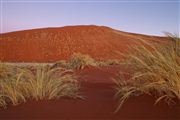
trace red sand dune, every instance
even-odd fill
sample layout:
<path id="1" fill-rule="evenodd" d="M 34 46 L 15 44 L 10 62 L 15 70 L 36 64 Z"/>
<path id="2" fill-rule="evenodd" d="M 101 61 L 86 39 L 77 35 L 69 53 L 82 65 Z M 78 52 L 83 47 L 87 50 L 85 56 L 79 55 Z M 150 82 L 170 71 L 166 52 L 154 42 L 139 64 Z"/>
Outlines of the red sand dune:
<path id="1" fill-rule="evenodd" d="M 115 92 L 112 77 L 115 77 L 119 70 L 126 70 L 121 66 L 107 66 L 109 67 L 94 68 L 92 67 L 77 71 L 76 72 L 81 82 L 82 89 L 80 91 L 81 95 L 85 96 L 85 100 L 80 99 L 76 100 L 64 98 L 58 100 L 44 101 L 30 101 L 24 104 L 19 105 L 15 107 L 10 105 L 6 110 L 0 110 L 0 120 L 9 119 L 44 119 L 73 120 L 135 120 L 176 120 L 180 119 L 179 112 L 180 114 L 180 109 L 179 104 L 170 107 L 163 103 L 154 106 L 154 98 L 149 96 L 143 96 L 130 98 L 123 106 L 118 113 L 113 114 L 119 102 L 114 97 Z M 128 45 L 134 45 L 134 41 L 138 39 L 143 39 L 156 41 L 166 39 L 162 37 L 149 36 L 118 31 L 104 26 L 68 26 L 70 27 L 53 28 L 30 30 L 1 34 L 0 43 L 0 61 L 29 62 L 53 62 L 62 59 L 67 59 L 75 52 L 80 52 L 91 56 L 98 59 L 105 59 L 116 58 L 118 57 L 116 51 L 124 52 L 127 48 Z"/>
<path id="2" fill-rule="evenodd" d="M 162 102 L 155 106 L 154 105 L 154 98 L 149 96 L 144 95 L 144 96 L 130 98 L 122 107 L 119 112 L 115 114 L 114 112 L 119 102 L 114 97 L 115 92 L 113 88 L 115 86 L 112 82 L 111 78 L 115 76 L 118 71 L 123 68 L 120 66 L 109 66 L 111 67 L 93 68 L 87 68 L 76 72 L 77 75 L 80 76 L 79 80 L 81 81 L 82 87 L 80 92 L 85 98 L 84 100 L 78 99 L 75 100 L 66 98 L 62 98 L 58 100 L 44 101 L 31 101 L 24 104 L 19 105 L 15 107 L 9 105 L 7 110 L 0 110 L 0 120 L 11 119 L 18 119 L 16 120 L 23 119 L 21 120 L 30 119 L 41 119 L 43 120 L 48 119 L 53 120 L 51 119 L 64 120 L 180 120 L 179 112 L 180 114 L 180 107 L 177 105 L 170 106 L 170 107 L 166 104 Z"/>
<path id="3" fill-rule="evenodd" d="M 62 59 L 66 59 L 74 53 L 78 52 L 88 54 L 94 58 L 103 59 L 117 58 L 117 51 L 123 52 L 127 47 L 128 45 L 132 45 L 134 41 L 140 38 L 144 38 L 150 40 L 165 39 L 162 37 L 148 36 L 144 35 L 129 33 L 124 32 L 115 30 L 108 27 L 102 26 L 96 26 L 90 25 L 88 26 L 70 26 L 58 28 L 52 28 L 38 29 L 21 31 L 9 33 L 1 34 L 0 41 L 0 61 L 27 62 L 53 62 Z"/>

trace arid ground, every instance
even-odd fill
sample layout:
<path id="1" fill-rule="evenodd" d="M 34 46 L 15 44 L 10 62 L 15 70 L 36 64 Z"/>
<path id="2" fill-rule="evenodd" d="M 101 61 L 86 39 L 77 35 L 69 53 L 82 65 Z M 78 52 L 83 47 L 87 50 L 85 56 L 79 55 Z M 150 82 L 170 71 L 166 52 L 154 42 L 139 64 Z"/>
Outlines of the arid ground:
<path id="1" fill-rule="evenodd" d="M 9 119 L 47 119 L 72 120 L 76 119 L 87 120 L 135 120 L 133 119 L 142 120 L 176 120 L 180 119 L 180 108 L 178 99 L 176 104 L 168 105 L 164 102 L 160 102 L 156 105 L 153 104 L 155 99 L 153 96 L 143 95 L 136 97 L 132 97 L 127 100 L 119 110 L 118 112 L 114 112 L 119 104 L 119 100 L 115 96 L 116 91 L 115 88 L 115 84 L 113 80 L 120 71 L 128 71 L 123 65 L 117 64 L 113 65 L 99 66 L 86 66 L 82 69 L 78 69 L 74 70 L 76 76 L 81 86 L 79 92 L 82 98 L 72 99 L 73 98 L 64 97 L 53 100 L 39 100 L 41 101 L 30 100 L 25 103 L 20 104 L 16 106 L 9 104 L 6 109 L 0 109 L 0 120 Z M 119 54 L 128 52 L 128 46 L 132 46 L 135 45 L 137 40 L 145 39 L 151 42 L 159 42 L 164 41 L 168 38 L 164 37 L 150 36 L 119 31 L 103 26 L 67 26 L 69 27 L 28 30 L 9 33 L 1 34 L 0 43 L 0 61 L 7 63 L 39 63 L 52 63 L 62 60 L 67 60 L 75 53 L 87 54 L 97 60 L 103 60 L 103 61 L 115 59 L 121 60 L 124 57 Z"/>
<path id="2" fill-rule="evenodd" d="M 79 52 L 83 54 L 87 54 L 97 59 L 108 59 L 119 58 L 119 52 L 124 52 L 129 45 L 133 45 L 136 40 L 140 39 L 144 39 L 152 41 L 159 41 L 159 39 L 167 39 L 162 37 L 149 36 L 137 34 L 128 33 L 115 30 L 111 28 L 103 26 L 97 26 L 91 25 L 89 26 L 70 26 L 59 28 L 52 28 L 42 29 L 28 30 L 3 34 L 1 35 L 0 46 L 1 44 L 0 53 L 0 60 L 8 62 L 55 62 L 62 59 L 68 59 L 73 53 L 77 53 Z"/>

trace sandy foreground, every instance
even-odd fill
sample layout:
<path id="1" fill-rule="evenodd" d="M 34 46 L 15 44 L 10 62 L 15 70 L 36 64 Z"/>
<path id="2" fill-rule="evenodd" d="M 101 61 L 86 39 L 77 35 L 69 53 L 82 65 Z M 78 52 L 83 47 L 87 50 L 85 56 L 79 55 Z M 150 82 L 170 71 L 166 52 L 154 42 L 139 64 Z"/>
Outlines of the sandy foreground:
<path id="1" fill-rule="evenodd" d="M 169 106 L 164 103 L 160 103 L 154 107 L 154 98 L 146 95 L 138 97 L 130 98 L 123 106 L 118 113 L 113 113 L 118 105 L 118 100 L 114 98 L 115 93 L 114 86 L 112 79 L 120 69 L 124 69 L 120 66 L 107 66 L 109 67 L 94 68 L 92 67 L 83 69 L 75 72 L 79 76 L 79 80 L 82 86 L 80 92 L 84 99 L 78 99 L 60 98 L 59 100 L 43 101 L 29 101 L 26 103 L 16 106 L 8 106 L 8 109 L 0 110 L 0 120 L 11 119 L 16 120 L 23 119 L 21 120 L 30 119 L 47 119 L 52 120 L 50 119 L 67 120 L 135 120 L 177 120 L 180 118 L 179 112 L 180 114 L 180 105 L 175 105 Z"/>
<path id="2" fill-rule="evenodd" d="M 155 106 L 154 103 L 155 98 L 145 95 L 128 99 L 122 107 L 117 113 L 114 113 L 119 103 L 115 96 L 116 91 L 114 90 L 115 85 L 112 79 L 116 76 L 119 71 L 124 71 L 123 66 L 110 66 L 94 68 L 95 67 L 88 67 L 82 70 L 75 71 L 76 76 L 77 75 L 81 85 L 80 93 L 85 99 L 77 99 L 61 98 L 57 100 L 43 101 L 35 101 L 31 100 L 26 103 L 15 106 L 9 105 L 7 109 L 0 109 L 0 120 L 10 119 L 15 120 L 38 119 L 46 120 L 44 119 L 71 120 L 180 120 L 180 103 L 178 104 L 169 106 L 162 102 Z M 69 27 L 28 30 L 3 34 L 1 34 L 0 41 L 0 60 L 3 62 L 12 62 L 14 63 L 5 63 L 9 65 L 29 66 L 36 65 L 32 62 L 38 62 L 45 65 L 50 62 L 55 62 L 64 59 L 69 59 L 72 54 L 80 52 L 80 53 L 89 55 L 96 59 L 104 59 L 102 60 L 121 58 L 119 52 L 125 53 L 129 46 L 133 46 L 135 41 L 141 39 L 156 42 L 168 39 L 164 37 L 151 36 L 129 33 L 112 29 L 104 26 L 69 26 Z M 23 62 L 25 63 L 18 64 L 14 62 Z M 31 62 L 33 63 L 26 63 Z"/>

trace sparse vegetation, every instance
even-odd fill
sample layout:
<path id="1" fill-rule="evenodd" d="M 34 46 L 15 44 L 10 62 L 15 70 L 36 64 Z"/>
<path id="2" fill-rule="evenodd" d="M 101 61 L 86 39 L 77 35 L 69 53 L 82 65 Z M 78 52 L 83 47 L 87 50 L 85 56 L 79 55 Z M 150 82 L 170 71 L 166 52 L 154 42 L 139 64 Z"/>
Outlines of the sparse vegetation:
<path id="1" fill-rule="evenodd" d="M 97 66 L 96 62 L 93 58 L 88 55 L 86 55 L 79 53 L 75 53 L 75 55 L 74 53 L 68 61 L 62 60 L 55 63 L 52 67 L 60 67 L 70 69 L 82 69 L 86 66 Z"/>
<path id="2" fill-rule="evenodd" d="M 61 61 L 58 61 L 54 64 L 53 64 L 52 68 L 58 67 L 65 68 L 69 68 L 69 66 L 67 62 L 68 61 L 63 60 L 59 60 Z"/>
<path id="3" fill-rule="evenodd" d="M 14 105 L 16 105 L 25 102 L 30 99 L 40 100 L 47 99 L 56 99 L 63 96 L 67 96 L 72 98 L 81 97 L 78 95 L 78 91 L 80 87 L 72 70 L 73 69 L 82 69 L 86 66 L 100 66 L 115 65 L 119 64 L 119 60 L 109 60 L 99 61 L 95 60 L 91 57 L 88 55 L 84 55 L 80 53 L 76 53 L 67 61 L 63 60 L 59 61 L 52 65 L 40 64 L 34 64 L 20 67 L 15 65 L 9 65 L 1 63 L 0 64 L 0 107 L 5 107 L 10 103 Z"/>
<path id="4" fill-rule="evenodd" d="M 59 67 L 65 68 L 68 69 L 82 69 L 86 66 L 93 66 L 97 67 L 102 66 L 114 65 L 118 65 L 121 64 L 120 60 L 116 59 L 100 60 L 96 60 L 89 56 L 90 55 L 85 55 L 80 53 L 76 53 L 74 54 L 73 54 L 71 58 L 67 61 L 63 60 L 57 61 L 52 67 L 52 68 Z"/>
<path id="5" fill-rule="evenodd" d="M 121 64 L 121 61 L 117 59 L 110 59 L 106 60 L 103 60 L 97 61 L 98 66 L 104 66 L 113 65 L 117 65 Z"/>
<path id="6" fill-rule="evenodd" d="M 0 77 L 0 107 L 6 107 L 8 103 L 12 103 L 14 105 L 21 104 L 19 103 L 25 102 L 29 99 L 41 100 L 46 99 L 57 99 L 60 97 L 65 96 L 69 97 L 74 98 L 80 97 L 78 93 L 80 87 L 78 81 L 77 81 L 75 76 L 71 70 L 61 69 L 63 68 L 58 68 L 50 69 L 50 67 L 41 65 L 42 66 L 37 66 L 32 69 L 26 68 L 21 68 L 15 67 L 16 70 L 10 71 L 6 71 L 10 73 L 12 72 L 12 74 L 6 75 Z"/>
<path id="7" fill-rule="evenodd" d="M 13 68 L 14 67 L 9 67 L 0 62 L 0 78 L 9 76 L 10 74 L 14 73 Z M 10 71 L 11 71 L 11 72 L 10 73 Z"/>
<path id="8" fill-rule="evenodd" d="M 69 61 L 69 65 L 71 68 L 78 69 L 82 69 L 86 66 L 90 65 L 91 66 L 96 66 L 95 60 L 91 57 L 89 55 L 85 55 L 78 53 L 77 53 L 73 55 Z"/>
<path id="9" fill-rule="evenodd" d="M 150 43 L 144 40 L 143 40 L 136 46 L 134 46 L 131 52 L 128 56 L 125 61 L 125 63 L 130 71 L 129 75 L 129 79 L 128 77 L 126 77 L 128 73 L 120 73 L 117 78 L 115 78 L 116 85 L 117 85 L 116 89 L 117 91 L 116 96 L 120 100 L 120 104 L 117 108 L 116 112 L 120 109 L 123 104 L 129 97 L 134 96 L 138 96 L 144 94 L 146 94 L 157 98 L 155 102 L 155 104 L 162 100 L 169 104 L 175 101 L 173 100 L 176 99 L 180 100 L 180 38 L 175 36 L 170 35 L 168 43 L 158 44 L 160 43 L 154 44 L 156 43 Z"/>

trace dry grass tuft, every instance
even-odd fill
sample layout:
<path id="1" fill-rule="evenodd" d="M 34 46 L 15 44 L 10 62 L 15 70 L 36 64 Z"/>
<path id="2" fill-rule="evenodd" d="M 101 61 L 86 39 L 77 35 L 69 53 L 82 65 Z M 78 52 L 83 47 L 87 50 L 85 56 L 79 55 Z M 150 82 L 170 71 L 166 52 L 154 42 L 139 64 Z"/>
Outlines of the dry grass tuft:
<path id="1" fill-rule="evenodd" d="M 6 107 L 7 103 L 11 103 L 14 105 L 21 104 L 19 103 L 25 102 L 29 99 L 41 100 L 46 99 L 57 99 L 60 97 L 65 96 L 69 97 L 74 98 L 80 97 L 78 93 L 80 87 L 78 82 L 72 71 L 59 68 L 50 69 L 50 67 L 41 65 L 43 66 L 37 66 L 30 70 L 31 69 L 25 68 L 16 68 L 16 72 L 12 71 L 8 71 L 8 72 L 12 72 L 12 74 L 7 76 L 4 76 L 0 78 L 0 107 Z"/>
<path id="2" fill-rule="evenodd" d="M 9 67 L 8 65 L 4 65 L 6 64 L 0 62 L 0 78 L 6 77 L 10 76 L 15 73 L 15 68 L 13 67 Z"/>
<path id="3" fill-rule="evenodd" d="M 124 73 L 120 73 L 118 77 L 115 80 L 117 86 L 116 88 L 117 92 L 116 95 L 120 101 L 120 103 L 116 111 L 116 112 L 120 109 L 122 105 L 129 97 L 134 96 L 138 96 L 143 94 L 147 94 L 153 96 L 157 98 L 155 102 L 155 104 L 162 100 L 169 104 L 175 101 L 172 100 L 176 99 L 180 100 L 180 38 L 175 36 L 170 35 L 170 41 L 167 42 L 169 43 L 164 44 L 154 43 L 150 43 L 144 40 L 140 40 L 142 41 L 138 45 L 133 47 L 132 52 L 130 53 L 125 61 L 125 64 L 129 67 L 127 68 L 131 71 L 129 75 L 131 77 L 127 80 L 128 79 L 124 77 Z"/>
<path id="4" fill-rule="evenodd" d="M 101 67 L 102 66 L 116 65 L 120 65 L 121 63 L 121 61 L 117 59 L 100 60 L 96 60 L 91 57 L 92 56 L 82 54 L 80 53 L 76 53 L 74 54 L 73 54 L 71 58 L 69 58 L 71 59 L 67 61 L 63 60 L 57 61 L 54 65 L 53 63 L 52 68 L 61 67 L 61 68 L 72 69 L 82 69 L 87 66 Z"/>
<path id="5" fill-rule="evenodd" d="M 0 108 L 6 108 L 7 105 L 5 100 L 4 99 L 2 95 L 0 95 Z"/>
<path id="6" fill-rule="evenodd" d="M 121 63 L 121 61 L 117 59 L 107 59 L 109 60 L 105 60 L 97 61 L 97 65 L 99 66 L 103 66 L 116 65 L 120 65 Z"/>
<path id="7" fill-rule="evenodd" d="M 57 68 L 58 67 L 65 68 L 69 68 L 69 66 L 68 62 L 64 60 L 62 60 L 55 62 L 52 66 L 52 68 Z"/>
<path id="8" fill-rule="evenodd" d="M 73 54 L 73 55 L 69 61 L 69 67 L 73 69 L 82 69 L 86 66 L 97 66 L 97 65 L 94 59 L 88 55 L 84 55 L 80 53 L 75 53 L 77 54 Z"/>

